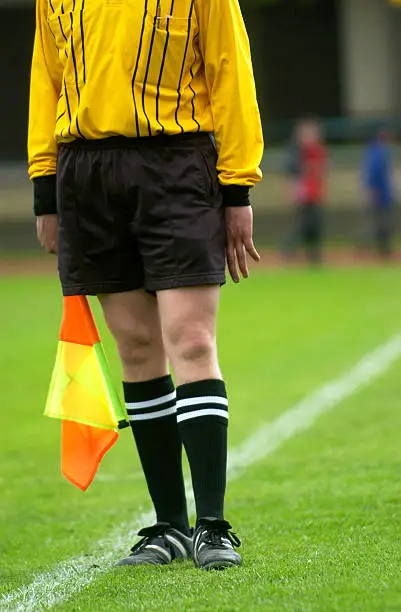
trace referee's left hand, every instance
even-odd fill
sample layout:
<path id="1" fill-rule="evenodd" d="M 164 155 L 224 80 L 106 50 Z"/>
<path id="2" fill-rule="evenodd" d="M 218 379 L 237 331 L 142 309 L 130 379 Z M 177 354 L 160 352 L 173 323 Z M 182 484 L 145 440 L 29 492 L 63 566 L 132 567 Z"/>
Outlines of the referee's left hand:
<path id="1" fill-rule="evenodd" d="M 38 216 L 36 220 L 37 228 L 37 236 L 39 241 L 42 246 L 48 253 L 55 254 L 57 253 L 58 241 L 58 214 L 45 214 L 47 215 Z"/>
<path id="2" fill-rule="evenodd" d="M 256 262 L 260 261 L 260 257 L 253 243 L 253 214 L 251 206 L 238 206 L 236 207 L 226 207 L 225 212 L 226 225 L 227 257 L 227 262 L 230 275 L 233 281 L 237 284 L 240 280 L 239 271 L 241 272 L 243 278 L 248 278 L 249 275 L 247 262 L 246 253 Z"/>

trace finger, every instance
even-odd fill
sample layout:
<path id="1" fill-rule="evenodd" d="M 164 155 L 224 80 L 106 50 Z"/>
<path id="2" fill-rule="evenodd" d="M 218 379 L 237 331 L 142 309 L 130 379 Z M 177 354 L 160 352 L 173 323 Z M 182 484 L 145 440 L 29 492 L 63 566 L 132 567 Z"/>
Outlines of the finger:
<path id="1" fill-rule="evenodd" d="M 232 279 L 234 283 L 239 283 L 239 277 L 235 252 L 234 246 L 230 241 L 227 246 L 227 263 L 229 272 Z"/>
<path id="2" fill-rule="evenodd" d="M 44 240 L 44 247 L 46 251 L 46 252 L 50 253 L 54 246 L 54 242 L 49 240 Z"/>
<path id="3" fill-rule="evenodd" d="M 249 255 L 255 262 L 259 262 L 260 260 L 260 256 L 253 243 L 252 239 L 248 240 L 250 241 L 245 242 L 245 247 L 246 251 Z"/>
<path id="4" fill-rule="evenodd" d="M 246 253 L 244 245 L 242 241 L 237 241 L 235 247 L 236 255 L 238 263 L 239 268 L 243 277 L 244 278 L 248 278 L 249 272 L 248 274 L 248 269 L 246 257 Z"/>

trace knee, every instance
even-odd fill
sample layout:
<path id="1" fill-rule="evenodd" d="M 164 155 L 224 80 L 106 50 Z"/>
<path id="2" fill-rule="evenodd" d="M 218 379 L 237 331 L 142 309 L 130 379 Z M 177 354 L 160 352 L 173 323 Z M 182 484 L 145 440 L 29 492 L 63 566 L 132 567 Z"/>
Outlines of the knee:
<path id="1" fill-rule="evenodd" d="M 181 324 L 178 328 L 171 330 L 168 339 L 168 350 L 171 362 L 177 361 L 194 362 L 208 360 L 215 352 L 216 339 L 209 329 L 205 326 L 197 324 Z"/>
<path id="2" fill-rule="evenodd" d="M 161 339 L 154 334 L 151 330 L 145 327 L 141 328 L 136 325 L 134 330 L 126 330 L 125 333 L 119 334 L 115 338 L 120 358 L 124 366 L 130 368 L 145 364 L 153 359 L 155 354 L 161 351 Z"/>

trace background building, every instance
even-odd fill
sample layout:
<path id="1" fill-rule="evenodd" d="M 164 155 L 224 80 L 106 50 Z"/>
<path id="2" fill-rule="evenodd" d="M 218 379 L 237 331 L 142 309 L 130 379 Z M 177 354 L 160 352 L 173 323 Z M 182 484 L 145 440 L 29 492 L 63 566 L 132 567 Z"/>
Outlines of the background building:
<path id="1" fill-rule="evenodd" d="M 254 60 L 259 92 L 267 134 L 275 135 L 282 125 L 285 130 L 285 122 L 304 113 L 316 113 L 328 120 L 329 135 L 340 139 L 358 136 L 357 127 L 378 118 L 392 119 L 397 125 L 401 112 L 401 7 L 386 0 L 283 0 L 256 7 L 250 6 L 243 0 L 244 11 L 254 49 Z"/>

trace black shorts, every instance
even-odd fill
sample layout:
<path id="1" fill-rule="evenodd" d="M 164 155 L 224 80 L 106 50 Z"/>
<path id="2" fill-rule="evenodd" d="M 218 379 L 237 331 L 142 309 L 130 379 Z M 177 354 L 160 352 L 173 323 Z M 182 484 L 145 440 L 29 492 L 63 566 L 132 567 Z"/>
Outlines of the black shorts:
<path id="1" fill-rule="evenodd" d="M 119 137 L 93 141 L 77 141 L 60 147 L 57 174 L 57 193 L 59 217 L 59 272 L 64 295 L 94 295 L 132 290 L 142 288 L 152 292 L 171 288 L 225 283 L 225 235 L 224 212 L 216 168 L 217 154 L 208 133 L 133 139 Z"/>

